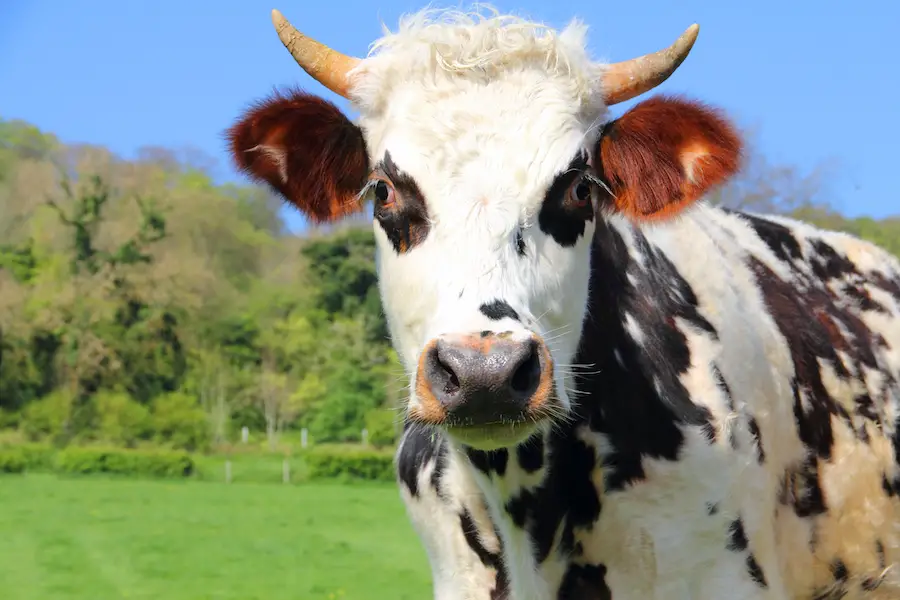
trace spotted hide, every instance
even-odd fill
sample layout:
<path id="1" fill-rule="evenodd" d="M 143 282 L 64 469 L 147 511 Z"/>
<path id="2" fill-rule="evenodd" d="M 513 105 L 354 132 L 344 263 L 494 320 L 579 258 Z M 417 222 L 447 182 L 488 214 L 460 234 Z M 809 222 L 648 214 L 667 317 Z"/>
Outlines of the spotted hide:
<path id="1" fill-rule="evenodd" d="M 740 169 L 743 141 L 725 114 L 680 96 L 652 95 L 614 117 L 608 107 L 651 90 L 682 64 L 698 32 L 693 25 L 667 51 L 609 65 L 587 57 L 584 26 L 576 22 L 558 32 L 517 17 L 422 11 L 376 41 L 366 59 L 354 59 L 324 47 L 274 13 L 277 34 L 302 68 L 360 111 L 354 123 L 329 101 L 298 90 L 283 90 L 248 108 L 227 133 L 234 162 L 249 176 L 266 184 L 313 221 L 328 222 L 361 210 L 371 209 L 380 295 L 391 337 L 410 386 L 402 410 L 406 424 L 396 459 L 400 493 L 429 558 L 437 600 L 868 600 L 900 598 L 898 427 L 900 386 L 900 264 L 884 251 L 858 239 L 780 218 L 731 212 L 711 206 L 703 198 Z"/>
<path id="2" fill-rule="evenodd" d="M 576 362 L 592 367 L 576 377 L 579 406 L 572 421 L 514 448 L 480 451 L 454 445 L 435 431 L 408 426 L 398 456 L 398 471 L 408 509 L 425 543 L 434 568 L 438 598 L 684 599 L 884 599 L 900 597 L 896 563 L 900 556 L 897 408 L 900 395 L 900 264 L 872 244 L 790 220 L 700 207 L 668 227 L 642 230 L 612 218 L 594 234 L 589 307 Z M 512 593 L 510 573 L 524 583 Z"/>

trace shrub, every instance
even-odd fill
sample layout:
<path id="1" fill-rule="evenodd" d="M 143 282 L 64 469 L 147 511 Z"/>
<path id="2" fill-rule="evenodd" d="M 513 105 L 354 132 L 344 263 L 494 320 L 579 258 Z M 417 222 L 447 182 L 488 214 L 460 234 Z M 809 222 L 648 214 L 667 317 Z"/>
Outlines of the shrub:
<path id="1" fill-rule="evenodd" d="M 58 453 L 55 467 L 58 472 L 72 474 L 91 474 L 102 473 L 137 476 L 160 477 L 185 477 L 194 473 L 194 462 L 188 453 L 175 450 L 138 450 L 95 447 L 69 447 Z"/>
<path id="2" fill-rule="evenodd" d="M 18 448 L 10 447 L 0 448 L 0 473 L 23 473 L 26 469 L 26 461 L 24 455 Z"/>
<path id="3" fill-rule="evenodd" d="M 102 391 L 95 396 L 94 400 L 98 415 L 99 438 L 114 445 L 134 446 L 139 440 L 149 438 L 152 431 L 149 412 L 146 407 L 136 402 L 127 393 Z"/>
<path id="4" fill-rule="evenodd" d="M 20 427 L 29 439 L 36 440 L 48 437 L 58 437 L 63 433 L 72 413 L 74 401 L 72 394 L 65 390 L 56 390 L 37 401 L 27 405 L 23 412 L 20 422 Z"/>
<path id="5" fill-rule="evenodd" d="M 175 448 L 191 451 L 208 449 L 211 439 L 210 427 L 206 415 L 194 397 L 180 392 L 173 392 L 159 397 L 154 401 L 152 419 L 157 441 Z"/>
<path id="6" fill-rule="evenodd" d="M 56 451 L 54 447 L 48 444 L 32 443 L 10 446 L 8 449 L 17 451 L 25 462 L 25 469 L 31 471 L 48 471 L 53 469 Z M 0 447 L 0 451 L 5 450 Z"/>
<path id="7" fill-rule="evenodd" d="M 396 413 L 390 409 L 384 408 L 370 410 L 366 413 L 365 420 L 369 443 L 376 447 L 383 447 L 393 445 L 397 437 L 397 427 L 395 421 Z"/>
<path id="8" fill-rule="evenodd" d="M 318 446 L 303 453 L 310 478 L 333 478 L 347 480 L 364 480 L 394 482 L 395 478 L 392 452 L 377 450 L 338 446 Z"/>

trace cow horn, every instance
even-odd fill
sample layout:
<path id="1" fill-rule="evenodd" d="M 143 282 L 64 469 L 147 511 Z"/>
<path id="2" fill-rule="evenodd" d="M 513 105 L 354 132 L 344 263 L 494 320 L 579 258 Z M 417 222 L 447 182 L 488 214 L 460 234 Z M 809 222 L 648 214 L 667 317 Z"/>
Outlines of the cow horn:
<path id="1" fill-rule="evenodd" d="M 626 101 L 646 92 L 664 82 L 684 61 L 696 40 L 699 30 L 699 24 L 693 24 L 670 46 L 662 50 L 625 61 L 609 65 L 602 76 L 602 82 L 605 104 L 610 105 Z"/>
<path id="2" fill-rule="evenodd" d="M 324 86 L 340 96 L 348 98 L 349 84 L 346 74 L 358 63 L 360 59 L 342 54 L 315 40 L 299 32 L 277 9 L 272 9 L 272 21 L 278 34 L 279 38 L 297 63 L 312 77 Z"/>

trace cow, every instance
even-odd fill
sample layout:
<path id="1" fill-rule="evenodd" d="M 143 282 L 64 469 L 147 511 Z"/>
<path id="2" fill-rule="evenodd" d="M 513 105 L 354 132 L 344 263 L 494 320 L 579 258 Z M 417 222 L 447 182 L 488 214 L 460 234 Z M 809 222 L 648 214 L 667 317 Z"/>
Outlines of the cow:
<path id="1" fill-rule="evenodd" d="M 900 507 L 900 263 L 880 248 L 854 237 L 783 217 L 725 210 L 710 203 L 707 195 L 740 170 L 745 149 L 739 132 L 722 111 L 688 97 L 647 93 L 671 76 L 692 49 L 699 30 L 695 24 L 665 50 L 611 65 L 588 57 L 585 26 L 577 20 L 558 30 L 513 15 L 428 9 L 404 17 L 395 32 L 386 31 L 365 58 L 349 57 L 299 32 L 278 10 L 271 14 L 279 38 L 303 70 L 360 112 L 353 122 L 332 102 L 296 88 L 277 91 L 248 107 L 227 132 L 230 154 L 246 176 L 269 186 L 314 223 L 328 223 L 372 205 L 379 290 L 392 341 L 410 382 L 395 470 L 406 509 L 431 564 L 434 597 L 440 600 L 649 599 L 806 600 L 900 598 L 898 511 Z M 633 98 L 639 101 L 615 118 L 608 108 Z"/>

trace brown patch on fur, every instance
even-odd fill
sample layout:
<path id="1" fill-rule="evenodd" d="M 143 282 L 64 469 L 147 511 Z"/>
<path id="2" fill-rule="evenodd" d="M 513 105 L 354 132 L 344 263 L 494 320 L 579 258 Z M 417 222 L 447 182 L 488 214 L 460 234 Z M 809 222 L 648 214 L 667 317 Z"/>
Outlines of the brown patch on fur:
<path id="1" fill-rule="evenodd" d="M 742 150 L 742 141 L 731 124 L 715 110 L 688 100 L 656 96 L 639 104 L 608 125 L 599 143 L 598 172 L 609 186 L 613 194 L 609 201 L 617 210 L 636 220 L 649 221 L 664 220 L 675 216 L 713 187 L 722 183 L 738 169 Z"/>
<path id="2" fill-rule="evenodd" d="M 528 411 L 533 414 L 541 411 L 547 404 L 553 395 L 553 360 L 547 345 L 542 343 L 540 345 L 541 359 L 541 378 L 538 387 L 528 405 Z"/>
<path id="3" fill-rule="evenodd" d="M 368 163 L 365 142 L 361 132 L 335 105 L 321 98 L 296 90 L 277 92 L 252 106 L 226 133 L 232 157 L 237 167 L 252 179 L 265 183 L 295 206 L 313 222 L 329 222 L 361 210 L 362 205 L 355 197 L 367 181 Z"/>
<path id="4" fill-rule="evenodd" d="M 433 349 L 437 342 L 436 340 L 431 340 L 423 349 L 419 356 L 415 386 L 416 396 L 420 405 L 409 410 L 414 420 L 425 423 L 435 424 L 439 424 L 445 421 L 447 416 L 445 409 L 437 399 L 431 390 L 426 378 L 420 375 L 425 372 L 424 364 L 425 358 Z"/>

